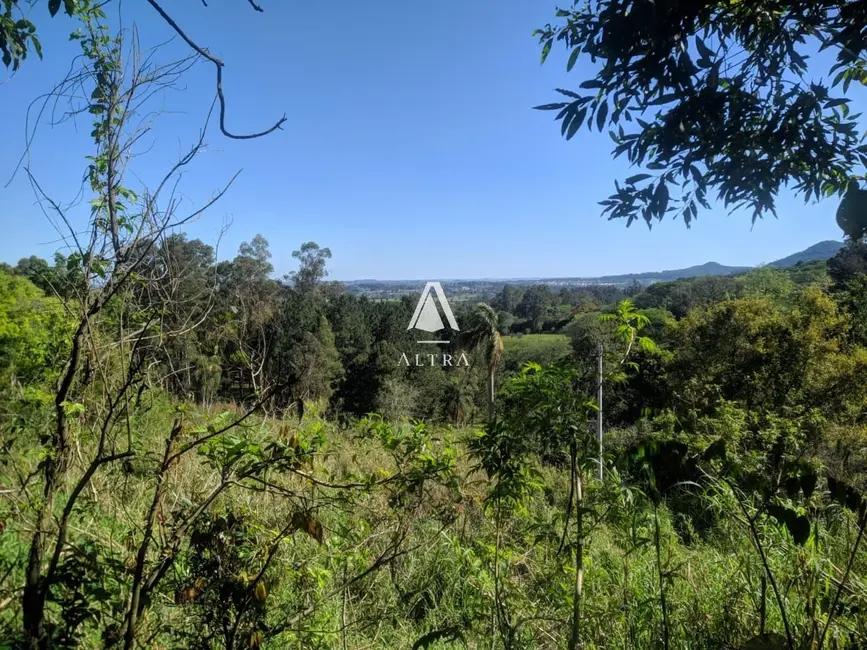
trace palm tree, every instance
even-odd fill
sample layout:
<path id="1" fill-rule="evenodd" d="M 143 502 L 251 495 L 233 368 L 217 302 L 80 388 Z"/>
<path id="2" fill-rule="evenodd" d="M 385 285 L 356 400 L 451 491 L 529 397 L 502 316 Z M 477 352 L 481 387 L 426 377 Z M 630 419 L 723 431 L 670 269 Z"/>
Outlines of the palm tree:
<path id="1" fill-rule="evenodd" d="M 503 341 L 498 329 L 498 317 L 496 311 L 490 306 L 484 303 L 479 303 L 473 311 L 472 326 L 464 335 L 464 344 L 471 349 L 481 352 L 487 366 L 488 419 L 493 419 L 494 413 L 495 374 L 503 353 Z"/>

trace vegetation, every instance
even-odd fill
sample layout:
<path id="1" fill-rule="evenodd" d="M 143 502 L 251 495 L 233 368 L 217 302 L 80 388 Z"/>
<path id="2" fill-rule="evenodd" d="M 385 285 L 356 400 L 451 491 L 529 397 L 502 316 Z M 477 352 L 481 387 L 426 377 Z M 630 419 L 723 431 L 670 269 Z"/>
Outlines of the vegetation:
<path id="1" fill-rule="evenodd" d="M 725 281 L 725 291 L 706 278 L 652 286 L 628 300 L 574 313 L 562 334 L 501 335 L 487 306 L 457 315 L 473 325 L 455 345 L 470 351 L 470 366 L 398 366 L 388 358 L 415 338 L 404 339 L 412 301 L 371 302 L 324 281 L 329 252 L 309 242 L 298 251 L 299 270 L 284 282 L 271 281 L 266 242 L 257 236 L 230 262 L 215 263 L 207 246 L 176 234 L 164 236 L 136 266 L 140 277 L 89 320 L 82 358 L 58 411 L 56 381 L 67 373 L 79 300 L 101 296 L 101 281 L 77 294 L 68 259 L 49 265 L 29 257 L 3 274 L 4 445 L 1 622 L 8 647 L 450 647 L 616 647 L 855 648 L 867 641 L 864 530 L 867 523 L 865 433 L 867 350 L 858 319 L 864 304 L 858 285 L 867 257 L 862 244 L 849 244 L 830 264 L 833 282 L 821 268 L 762 269 Z M 23 597 L 36 522 L 41 522 L 48 548 L 37 585 L 45 602 L 39 627 L 27 627 Z M 603 481 L 598 480 L 596 349 L 604 348 L 605 436 Z M 488 413 L 491 370 L 500 339 L 503 353 L 493 416 Z M 48 459 L 67 453 L 48 501 Z M 43 434 L 63 421 L 69 453 Z M 150 340 L 152 314 L 158 314 L 166 333 Z M 127 345 L 111 345 L 118 331 L 135 332 Z M 197 322 L 180 341 L 166 332 L 188 327 L 188 318 Z M 386 417 L 362 414 L 380 408 Z"/>
<path id="2" fill-rule="evenodd" d="M 566 69 L 571 71 L 580 60 L 588 64 L 577 90 L 557 90 L 566 100 L 537 107 L 556 111 L 563 135 L 570 140 L 583 125 L 610 133 L 615 157 L 625 154 L 630 163 L 645 170 L 616 184 L 616 192 L 601 202 L 610 219 L 643 220 L 649 225 L 669 213 L 677 213 L 687 225 L 710 205 L 711 191 L 726 208 L 748 208 L 754 220 L 770 213 L 776 215 L 775 196 L 786 186 L 807 200 L 845 194 L 838 221 L 846 234 L 857 239 L 865 232 L 865 191 L 859 189 L 857 171 L 867 165 L 867 147 L 861 141 L 858 113 L 849 109 L 856 90 L 850 84 L 867 84 L 864 53 L 867 46 L 860 27 L 867 19 L 864 3 L 838 0 L 817 3 L 812 0 L 686 3 L 639 0 L 625 4 L 616 0 L 573 1 L 571 9 L 558 9 L 556 22 L 537 31 L 544 63 L 555 43 L 564 45 L 569 53 Z M 813 57 L 819 66 L 808 66 L 811 52 L 828 50 L 828 57 Z"/>
<path id="3" fill-rule="evenodd" d="M 92 212 L 86 231 L 68 230 L 69 248 L 49 262 L 28 256 L 0 275 L 0 648 L 222 648 L 472 648 L 853 649 L 867 647 L 867 444 L 867 244 L 854 238 L 830 260 L 721 278 L 693 278 L 649 286 L 562 288 L 506 285 L 484 304 L 458 306 L 461 331 L 433 351 L 408 330 L 416 297 L 373 301 L 327 281 L 330 250 L 310 241 L 298 247 L 296 272 L 275 281 L 267 241 L 257 234 L 230 260 L 217 261 L 212 248 L 183 234 L 183 226 L 218 200 L 228 185 L 192 213 L 181 213 L 169 190 L 202 148 L 207 128 L 156 187 L 143 186 L 127 168 L 144 119 L 150 125 L 149 97 L 172 88 L 184 63 L 159 64 L 107 28 L 101 7 L 75 2 L 81 67 L 63 89 L 74 114 L 92 116 L 93 153 L 85 167 Z M 722 36 L 744 39 L 730 22 L 717 21 Z M 62 204 L 41 197 L 64 224 Z"/>
<path id="4" fill-rule="evenodd" d="M 526 335 L 507 336 L 503 338 L 504 351 L 503 356 L 503 363 L 506 371 L 516 372 L 529 362 L 535 362 L 545 365 L 552 363 L 569 356 L 571 349 L 570 338 L 565 334 L 524 334 Z"/>

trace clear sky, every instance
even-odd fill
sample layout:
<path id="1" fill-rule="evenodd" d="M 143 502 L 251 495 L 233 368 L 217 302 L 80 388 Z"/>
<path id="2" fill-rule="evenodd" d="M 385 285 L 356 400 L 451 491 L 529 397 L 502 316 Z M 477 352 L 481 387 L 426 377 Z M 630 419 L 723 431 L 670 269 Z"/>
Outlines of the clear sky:
<path id="1" fill-rule="evenodd" d="M 739 266 L 766 263 L 825 239 L 842 239 L 834 220 L 837 199 L 812 206 L 790 196 L 779 197 L 778 216 L 751 225 L 748 214 L 702 213 L 689 231 L 679 219 L 648 227 L 603 219 L 598 203 L 612 192 L 614 179 L 630 174 L 625 162 L 611 160 L 608 136 L 583 130 L 567 143 L 550 113 L 530 110 L 532 106 L 558 100 L 552 88 L 578 85 L 576 73 L 566 74 L 564 53 L 556 50 L 545 66 L 539 63 L 540 50 L 530 33 L 553 19 L 554 5 L 546 2 L 479 0 L 290 2 L 286 0 L 259 0 L 266 13 L 255 13 L 244 0 L 164 1 L 164 5 L 195 40 L 224 59 L 229 127 L 237 132 L 264 129 L 285 112 L 285 130 L 255 141 L 230 142 L 213 129 L 209 136 L 210 149 L 184 177 L 179 188 L 188 208 L 198 205 L 240 168 L 244 171 L 224 198 L 186 230 L 193 236 L 219 246 L 219 257 L 233 257 L 239 244 L 260 232 L 269 240 L 278 276 L 294 268 L 291 252 L 309 239 L 332 249 L 331 276 L 335 279 L 421 279 L 586 276 L 677 268 L 712 261 Z M 66 16 L 48 19 L 45 2 L 30 11 L 43 39 L 44 59 L 29 58 L 14 76 L 0 67 L 0 260 L 12 263 L 33 253 L 49 259 L 58 247 L 56 233 L 36 203 L 27 177 L 20 172 L 6 185 L 24 148 L 26 110 L 32 101 L 62 79 L 78 46 L 66 40 L 73 24 Z M 132 162 L 133 183 L 152 184 L 196 134 L 213 96 L 213 67 L 202 63 L 184 77 L 185 90 L 157 97 L 153 106 L 165 112 L 140 148 L 148 153 Z M 66 205 L 78 196 L 89 143 L 90 120 L 85 117 L 53 127 L 43 124 L 30 151 L 29 163 L 41 186 Z M 124 21 L 136 24 L 144 44 L 152 46 L 173 36 L 169 27 L 141 0 L 122 3 Z M 85 219 L 86 203 L 70 210 L 74 218 Z M 176 41 L 162 55 L 186 50 Z"/>

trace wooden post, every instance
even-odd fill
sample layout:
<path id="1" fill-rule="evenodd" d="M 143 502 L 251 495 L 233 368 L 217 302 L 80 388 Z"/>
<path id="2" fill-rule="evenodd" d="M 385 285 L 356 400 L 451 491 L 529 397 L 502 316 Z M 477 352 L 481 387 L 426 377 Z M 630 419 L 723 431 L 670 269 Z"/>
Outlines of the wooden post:
<path id="1" fill-rule="evenodd" d="M 603 429 L 602 425 L 603 389 L 603 345 L 600 343 L 598 347 L 598 388 L 597 401 L 598 405 L 597 424 L 597 435 L 599 459 L 598 460 L 598 477 L 601 482 L 603 478 L 604 463 L 603 458 Z"/>

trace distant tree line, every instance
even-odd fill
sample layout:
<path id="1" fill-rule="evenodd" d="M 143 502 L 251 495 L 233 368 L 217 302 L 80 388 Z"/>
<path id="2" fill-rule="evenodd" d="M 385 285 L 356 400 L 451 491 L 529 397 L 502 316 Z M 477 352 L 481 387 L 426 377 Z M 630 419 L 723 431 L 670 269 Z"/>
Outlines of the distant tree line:
<path id="1" fill-rule="evenodd" d="M 538 333 L 569 335 L 572 357 L 592 366 L 599 344 L 608 342 L 614 334 L 597 317 L 627 298 L 649 319 L 652 335 L 664 344 L 672 339 L 673 325 L 694 313 L 731 300 L 767 298 L 778 308 L 794 299 L 800 288 L 811 285 L 830 289 L 840 308 L 853 315 L 852 330 L 867 344 L 867 328 L 864 324 L 863 244 L 850 244 L 828 263 L 804 263 L 786 270 L 760 269 L 738 276 L 708 276 L 647 285 L 566 287 L 556 290 L 545 284 L 527 285 L 505 284 L 482 311 L 470 302 L 452 301 L 463 332 L 430 359 L 431 349 L 416 344 L 417 334 L 407 328 L 418 298 L 414 294 L 387 301 L 349 294 L 340 283 L 327 280 L 330 250 L 308 241 L 293 253 L 298 269 L 276 280 L 267 240 L 259 234 L 241 245 L 234 259 L 217 261 L 213 247 L 175 232 L 153 246 L 140 268 L 126 315 L 157 312 L 159 320 L 142 324 L 153 332 L 137 353 L 152 364 L 148 374 L 152 382 L 183 398 L 207 404 L 222 401 L 251 404 L 279 386 L 271 402 L 274 408 L 299 408 L 314 401 L 340 417 L 357 418 L 370 413 L 459 423 L 481 419 L 490 400 L 489 376 L 493 371 L 497 385 L 519 370 L 515 363 L 501 364 L 504 352 L 491 353 L 492 338 Z M 76 260 L 57 253 L 52 264 L 34 255 L 0 268 L 9 305 L 38 300 L 52 308 L 39 310 L 31 332 L 18 334 L 29 342 L 27 358 L 15 358 L 14 346 L 6 346 L 4 367 L 24 381 L 58 363 L 59 347 L 49 340 L 61 336 L 63 319 L 61 304 L 83 289 Z M 518 358 L 550 363 L 563 355 L 563 349 L 555 340 L 529 346 Z M 471 362 L 468 368 L 442 364 L 442 355 L 458 356 L 463 351 Z M 640 378 L 658 364 L 658 358 L 646 359 Z M 634 409 L 623 405 L 624 422 L 637 415 Z M 658 385 L 627 389 L 663 393 Z M 404 353 L 411 363 L 400 363 Z"/>

